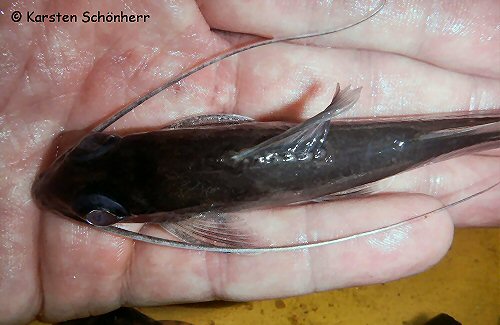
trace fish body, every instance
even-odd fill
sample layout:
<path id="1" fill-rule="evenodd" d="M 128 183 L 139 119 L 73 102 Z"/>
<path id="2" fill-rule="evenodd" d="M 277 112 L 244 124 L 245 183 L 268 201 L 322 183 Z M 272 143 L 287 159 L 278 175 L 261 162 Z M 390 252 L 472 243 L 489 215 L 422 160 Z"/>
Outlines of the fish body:
<path id="1" fill-rule="evenodd" d="M 500 183 L 463 199 L 406 220 L 372 230 L 324 241 L 280 246 L 254 245 L 246 224 L 232 215 L 234 211 L 320 201 L 372 193 L 377 181 L 424 164 L 464 153 L 500 147 L 500 111 L 482 114 L 384 119 L 337 121 L 330 123 L 333 117 L 353 107 L 359 97 L 359 90 L 338 89 L 331 104 L 320 114 L 299 124 L 277 122 L 267 123 L 253 121 L 249 118 L 224 115 L 193 117 L 157 131 L 119 136 L 102 132 L 108 127 L 150 98 L 200 70 L 239 53 L 262 46 L 335 33 L 355 26 L 371 18 L 384 7 L 386 1 L 382 2 L 359 19 L 330 30 L 263 40 L 242 46 L 197 65 L 141 96 L 98 125 L 77 145 L 63 154 L 35 179 L 32 189 L 33 197 L 40 207 L 95 226 L 104 231 L 136 240 L 171 247 L 230 253 L 256 253 L 316 247 L 369 235 L 390 229 L 482 194 Z M 129 222 L 159 223 L 163 229 L 182 240 L 174 241 L 124 229 L 113 224 Z"/>
<path id="2" fill-rule="evenodd" d="M 34 195 L 44 207 L 78 219 L 105 226 L 118 222 L 164 222 L 177 215 L 191 215 L 207 211 L 231 212 L 254 208 L 265 208 L 309 201 L 363 186 L 466 149 L 470 150 L 497 147 L 500 143 L 500 115 L 460 116 L 445 118 L 420 117 L 400 119 L 373 119 L 327 122 L 317 117 L 300 124 L 248 121 L 232 124 L 217 123 L 181 128 L 169 128 L 151 132 L 132 134 L 121 137 L 103 133 L 94 133 L 88 136 L 37 179 L 34 188 Z M 85 216 L 96 209 L 111 212 L 107 218 L 91 221 Z M 342 92 L 339 97 L 350 95 Z"/>

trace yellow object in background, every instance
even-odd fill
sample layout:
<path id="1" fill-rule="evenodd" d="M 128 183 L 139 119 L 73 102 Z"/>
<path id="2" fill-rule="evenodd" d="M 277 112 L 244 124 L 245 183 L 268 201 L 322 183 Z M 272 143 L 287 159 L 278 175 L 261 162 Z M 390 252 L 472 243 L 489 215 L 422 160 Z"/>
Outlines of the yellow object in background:
<path id="1" fill-rule="evenodd" d="M 458 229 L 451 250 L 441 262 L 427 272 L 391 283 L 337 290 L 291 298 L 243 303 L 213 302 L 150 308 L 137 308 L 143 313 L 157 320 L 176 320 L 188 322 L 197 325 L 246 325 L 263 324 L 292 325 L 313 324 L 317 325 L 350 324 L 398 324 L 419 325 L 442 312 L 448 314 L 463 324 L 500 324 L 500 229 Z"/>
<path id="2" fill-rule="evenodd" d="M 464 324 L 498 324 L 500 317 L 500 229 L 460 229 L 456 231 L 452 248 L 443 260 L 427 272 L 391 283 L 331 291 L 298 297 L 246 303 L 232 303 L 218 302 L 150 308 L 139 308 L 140 311 L 156 319 L 182 320 L 197 325 L 220 324 L 227 325 L 238 324 L 242 325 L 267 324 L 287 325 L 304 324 L 326 325 L 341 324 L 398 324 L 418 325 L 441 313 L 446 313 Z"/>

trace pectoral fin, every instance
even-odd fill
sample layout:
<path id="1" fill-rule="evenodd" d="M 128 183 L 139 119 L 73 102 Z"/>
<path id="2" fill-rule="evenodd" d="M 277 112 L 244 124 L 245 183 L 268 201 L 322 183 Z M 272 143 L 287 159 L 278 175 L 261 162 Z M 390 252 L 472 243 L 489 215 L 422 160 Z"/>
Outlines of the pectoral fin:
<path id="1" fill-rule="evenodd" d="M 311 201 L 317 203 L 321 202 L 332 201 L 342 199 L 346 199 L 357 198 L 375 194 L 381 191 L 381 189 L 377 188 L 377 182 L 372 183 L 353 188 L 349 190 L 334 193 L 317 198 L 316 198 Z"/>
<path id="2" fill-rule="evenodd" d="M 187 243 L 202 245 L 200 244 L 222 247 L 245 247 L 249 248 L 255 246 L 255 240 L 246 224 L 241 218 L 224 213 L 216 212 L 205 212 L 194 216 L 166 222 L 160 224 L 166 231 L 183 241 Z"/>
<path id="3" fill-rule="evenodd" d="M 287 153 L 302 160 L 312 156 L 322 145 L 328 134 L 330 127 L 330 120 L 334 117 L 352 108 L 359 98 L 361 87 L 353 90 L 348 87 L 342 90 L 337 84 L 337 90 L 330 105 L 324 111 L 300 124 L 289 129 L 281 134 L 271 138 L 251 148 L 242 151 L 231 157 L 234 161 L 239 162 L 249 158 L 254 158 L 263 157 L 272 154 L 286 155 Z"/>

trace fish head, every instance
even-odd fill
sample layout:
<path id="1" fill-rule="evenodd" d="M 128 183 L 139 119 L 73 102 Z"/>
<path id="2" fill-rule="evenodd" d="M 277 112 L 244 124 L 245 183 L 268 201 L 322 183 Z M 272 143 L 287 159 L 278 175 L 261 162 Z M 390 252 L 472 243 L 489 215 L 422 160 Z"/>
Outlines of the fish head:
<path id="1" fill-rule="evenodd" d="M 32 194 L 36 202 L 40 207 L 77 220 L 100 226 L 107 226 L 121 221 L 130 214 L 127 210 L 116 198 L 116 193 L 113 189 L 113 184 L 109 185 L 110 163 L 110 158 L 119 146 L 122 137 L 98 132 L 87 135 L 75 146 L 67 151 L 59 157 L 44 171 L 37 176 L 32 187 Z"/>

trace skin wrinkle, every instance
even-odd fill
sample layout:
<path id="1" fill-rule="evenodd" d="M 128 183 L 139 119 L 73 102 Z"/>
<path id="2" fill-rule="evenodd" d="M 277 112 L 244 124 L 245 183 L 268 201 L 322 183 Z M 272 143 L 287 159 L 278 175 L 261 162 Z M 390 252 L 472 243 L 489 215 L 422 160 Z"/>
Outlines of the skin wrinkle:
<path id="1" fill-rule="evenodd" d="M 133 302 L 133 297 L 131 294 L 132 290 L 130 284 L 132 282 L 131 279 L 133 276 L 133 270 L 132 266 L 135 260 L 136 262 L 137 248 L 138 243 L 127 241 L 131 247 L 129 248 L 131 252 L 129 254 L 123 275 L 119 291 L 119 301 L 121 302 L 121 306 L 127 306 Z M 138 244 L 141 245 L 141 243 Z"/>
<path id="2" fill-rule="evenodd" d="M 304 249 L 304 254 L 306 255 L 307 265 L 307 271 L 309 274 L 309 287 L 314 292 L 316 292 L 318 287 L 316 283 L 317 283 L 316 278 L 316 274 L 315 270 L 319 270 L 319 267 L 314 267 L 314 265 L 318 265 L 316 254 L 309 249 Z M 308 217 L 310 208 L 309 210 L 306 205 L 304 206 L 303 221 L 304 225 L 305 233 L 307 237 L 311 237 L 311 233 L 310 220 Z"/>
<path id="3" fill-rule="evenodd" d="M 215 75 L 218 76 L 219 75 L 218 71 L 225 65 L 226 65 L 223 72 L 227 74 L 229 70 L 233 74 L 230 78 L 230 83 L 225 83 L 221 86 L 215 86 L 214 95 L 212 103 L 218 103 L 218 106 L 220 106 L 220 112 L 229 111 L 227 110 L 234 111 L 236 106 L 237 91 L 238 87 L 237 82 L 238 78 L 239 56 L 236 56 L 226 62 L 220 62 L 216 67 Z M 225 94 L 224 97 L 226 98 L 230 97 L 223 103 L 219 103 L 215 98 L 218 92 L 215 90 L 220 90 Z M 225 39 L 219 37 L 219 41 L 224 42 L 225 48 L 229 48 L 229 42 L 223 40 Z M 233 109 L 228 109 L 229 106 Z"/>
<path id="4" fill-rule="evenodd" d="M 468 110 L 470 111 L 478 109 L 481 105 L 481 96 L 478 96 L 478 90 L 479 92 L 478 85 L 479 82 L 476 77 L 472 76 L 471 78 L 473 78 L 471 84 L 472 85 L 470 90 Z M 479 97 L 479 102 L 475 99 Z"/>
<path id="5" fill-rule="evenodd" d="M 211 94 L 212 94 L 209 100 L 210 106 L 215 108 L 215 113 L 223 114 L 227 109 L 226 107 L 227 103 L 220 103 L 216 100 L 220 92 L 226 93 L 228 86 L 224 80 L 220 81 L 218 77 L 222 74 L 218 72 L 223 70 L 223 73 L 227 73 L 227 70 L 233 71 L 232 65 L 236 64 L 237 67 L 237 61 L 235 64 L 233 61 L 238 60 L 236 55 L 236 58 L 232 58 L 216 64 L 215 65 L 213 73 L 215 81 L 212 88 Z M 228 41 L 227 41 L 217 33 L 212 32 L 212 37 L 215 39 L 214 42 L 221 44 L 223 48 L 229 48 L 231 47 Z M 232 100 L 234 103 L 235 94 L 228 95 L 234 100 Z M 207 26 L 207 31 L 211 31 L 208 25 Z M 230 80 L 234 80 L 235 77 L 231 77 Z"/>
<path id="6" fill-rule="evenodd" d="M 154 65 L 149 65 L 149 62 L 154 62 L 156 58 L 157 58 L 162 54 L 154 51 L 150 51 L 150 47 L 144 52 L 148 54 L 138 55 L 139 59 L 140 57 L 139 61 L 132 69 L 131 75 L 127 77 L 127 76 L 121 79 L 126 80 L 136 80 L 140 81 L 140 75 L 148 72 L 149 70 L 154 69 Z M 131 88 L 129 84 L 121 88 L 127 92 L 127 97 L 134 98 L 138 97 L 140 94 L 135 88 Z M 131 112 L 131 119 L 135 121 L 139 120 L 136 115 L 135 110 Z M 127 53 L 133 49 L 128 49 L 123 53 Z M 127 73 L 126 71 L 122 73 Z"/>
<path id="7" fill-rule="evenodd" d="M 21 84 L 23 79 L 19 78 L 18 79 L 18 80 L 13 88 L 14 89 L 9 89 L 9 94 L 18 93 L 21 91 Z M 24 75 L 28 69 L 27 69 L 30 65 L 30 59 L 27 59 L 24 63 L 21 71 Z M 2 107 L 9 107 L 13 98 L 14 99 L 17 97 L 12 95 L 6 97 L 6 101 L 4 106 Z M 30 51 L 31 53 L 31 48 Z"/>
<path id="8" fill-rule="evenodd" d="M 80 114 L 81 112 L 78 108 L 82 107 L 82 103 L 85 103 L 85 100 L 81 99 L 87 94 L 84 90 L 91 89 L 94 82 L 91 80 L 96 77 L 94 75 L 99 73 L 99 69 L 102 63 L 107 61 L 109 57 L 107 53 L 114 49 L 114 47 L 110 47 L 106 49 L 105 53 L 96 60 L 95 57 L 92 64 L 92 68 L 87 72 L 89 73 L 84 74 L 84 79 L 80 83 L 80 87 L 79 87 L 81 95 L 76 97 L 71 106 L 73 108 L 69 111 L 65 120 L 65 125 L 69 125 L 71 121 L 75 120 L 75 114 Z"/>
<path id="9" fill-rule="evenodd" d="M 35 297 L 33 301 L 32 306 L 34 307 L 41 304 L 41 282 L 39 277 L 39 273 L 34 275 L 34 283 L 40 282 L 40 286 L 35 289 L 33 293 Z M 36 240 L 39 236 L 40 228 L 39 223 L 35 222 L 33 224 L 34 229 L 32 231 L 34 238 L 32 236 L 33 243 L 32 247 L 34 247 Z M 34 262 L 35 268 L 39 266 L 39 255 L 36 250 L 33 249 L 32 253 L 35 255 L 32 258 Z M 13 251 L 7 254 L 9 257 L 9 261 L 12 261 Z M 23 252 L 24 259 L 27 259 L 28 252 Z M 17 260 L 22 256 L 19 253 L 15 255 Z M 22 222 L 22 219 L 15 220 L 17 223 Z M 22 270 L 22 265 L 18 265 L 18 269 Z M 9 169 L 14 169 L 11 165 Z M 7 229 L 11 229 L 13 227 L 7 227 Z M 30 264 L 30 260 L 26 263 Z M 11 277 L 14 273 L 10 273 Z M 20 163 L 24 162 L 21 159 Z M 29 311 L 24 312 L 29 314 Z M 14 187 L 14 191 L 15 189 L 17 187 Z M 12 207 L 10 210 L 12 211 Z M 12 272 L 12 270 L 9 271 Z"/>
<path id="10" fill-rule="evenodd" d="M 235 71 L 234 84 L 234 90 L 232 98 L 232 106 L 229 104 L 232 108 L 233 114 L 239 114 L 241 115 L 238 110 L 239 104 L 238 100 L 240 96 L 239 97 L 240 81 L 240 56 L 237 55 L 235 59 L 234 58 L 236 68 L 234 69 Z M 241 39 L 241 37 L 236 37 L 237 41 Z"/>
<path id="11" fill-rule="evenodd" d="M 143 51 L 142 50 L 143 54 L 139 56 L 140 58 L 139 62 L 132 68 L 132 71 L 130 76 L 124 76 L 123 80 L 128 80 L 126 79 L 132 80 L 139 79 L 140 75 L 145 73 L 146 72 L 150 69 L 148 63 L 149 61 L 153 61 L 155 57 L 154 51 L 153 50 L 152 52 L 150 47 L 148 47 L 147 50 Z M 136 93 L 134 90 L 134 95 L 135 97 Z"/>
<path id="12" fill-rule="evenodd" d="M 140 263 L 137 259 L 137 251 L 138 247 L 148 244 L 126 240 L 126 241 L 129 246 L 130 253 L 125 264 L 125 269 L 123 273 L 124 277 L 120 286 L 120 299 L 123 303 L 122 306 L 131 304 L 134 300 L 133 290 L 130 284 L 134 281 L 130 280 L 134 277 L 134 272 L 133 265 L 137 265 Z M 135 231 L 140 232 L 145 225 L 144 223 L 140 228 Z"/>
<path id="13" fill-rule="evenodd" d="M 44 101 L 48 101 L 49 99 L 56 98 L 60 97 L 65 95 L 65 93 L 57 95 L 49 95 L 43 98 Z M 62 130 L 63 126 L 64 125 L 59 123 L 59 127 L 55 129 L 57 129 Z M 29 62 L 31 63 L 29 64 L 34 64 L 33 60 L 34 61 L 35 60 L 32 56 Z M 68 115 L 69 112 L 66 112 L 62 114 Z M 59 114 L 61 113 L 63 113 L 58 110 Z M 39 70 L 35 68 L 34 68 L 34 70 Z M 12 97 L 16 97 L 18 96 L 14 96 Z M 36 50 L 33 51 L 36 52 Z M 40 101 L 42 100 L 40 99 L 39 99 Z M 39 65 L 38 63 L 37 66 Z M 44 55 L 43 57 L 45 57 Z"/>
<path id="14" fill-rule="evenodd" d="M 424 46 L 425 34 L 425 28 L 424 24 L 420 24 L 417 29 L 421 32 L 416 34 L 421 35 L 419 40 L 418 42 L 414 42 L 414 47 L 412 51 L 414 59 L 422 56 L 425 54 L 423 46 Z M 424 7 L 424 17 L 428 17 L 429 15 L 429 7 Z"/>
<path id="15" fill-rule="evenodd" d="M 111 46 L 106 47 L 102 49 L 103 51 L 96 62 L 94 58 L 93 68 L 86 76 L 86 80 L 93 78 L 96 70 L 99 71 L 101 66 L 102 62 L 106 62 L 109 58 L 108 52 L 109 53 L 113 51 L 117 48 L 116 44 L 120 44 L 120 43 L 126 34 L 123 34 L 116 38 L 113 38 L 112 41 Z M 169 32 L 162 40 L 168 43 L 170 41 L 177 38 L 178 36 L 176 33 L 173 37 Z M 138 93 L 135 90 L 131 89 L 133 97 L 130 98 L 135 98 Z M 135 48 L 133 47 L 121 52 L 123 53 L 128 53 L 129 49 L 130 50 Z M 86 84 L 83 84 L 82 88 L 85 89 Z M 97 30 L 93 27 L 94 33 Z M 126 86 L 130 88 L 130 84 Z M 81 99 L 77 102 L 81 103 Z M 74 115 L 75 110 L 72 110 Z M 153 60 L 151 57 L 149 61 Z M 107 113 L 108 116 L 111 113 Z M 118 54 L 119 56 L 123 54 Z M 82 96 L 84 93 L 82 91 Z M 135 114 L 135 109 L 133 113 Z"/>
<path id="16" fill-rule="evenodd" d="M 52 53 L 49 50 L 51 46 L 50 40 L 49 33 L 46 27 L 46 24 L 43 24 L 42 27 L 43 30 L 39 32 L 43 40 L 42 42 L 37 42 L 36 44 L 36 48 L 40 50 L 40 53 Z M 43 54 L 42 55 L 42 60 L 43 67 L 45 67 L 44 71 L 50 81 L 55 80 L 55 79 L 52 75 L 52 70 L 48 68 L 47 67 L 47 57 Z M 37 53 L 36 50 L 32 53 Z"/>
<path id="17" fill-rule="evenodd" d="M 377 110 L 377 112 L 380 107 L 383 107 L 381 102 L 376 99 L 380 98 L 381 97 L 377 95 L 380 93 L 380 89 L 378 87 L 374 87 L 374 82 L 376 73 L 373 62 L 373 52 L 367 52 L 370 53 L 366 56 L 367 58 L 367 64 L 369 73 L 368 74 L 370 82 L 371 91 L 370 102 L 370 106 Z"/>
<path id="18" fill-rule="evenodd" d="M 216 98 L 215 98 L 218 94 L 218 83 L 217 81 L 213 83 L 213 86 L 210 92 L 212 95 L 209 100 L 210 106 L 211 107 L 215 107 Z M 215 69 L 214 75 L 216 76 L 216 80 L 219 74 L 218 72 L 220 71 L 221 67 L 221 62 L 214 67 Z M 217 108 L 216 111 L 217 112 L 218 112 Z"/>
<path id="19" fill-rule="evenodd" d="M 227 254 L 216 254 L 208 252 L 204 252 L 206 264 L 205 263 L 206 271 L 208 276 L 210 291 L 212 295 L 211 299 L 220 300 L 226 299 L 230 297 L 227 292 L 224 284 L 228 283 L 227 276 L 229 263 Z"/>
<path id="20" fill-rule="evenodd" d="M 37 318 L 42 318 L 43 320 L 46 308 L 46 301 L 45 297 L 47 293 L 45 289 L 44 282 L 45 284 L 44 277 L 46 276 L 46 272 L 44 272 L 44 264 L 42 260 L 42 255 L 40 252 L 46 251 L 46 240 L 42 240 L 37 242 L 40 244 L 38 245 L 39 249 L 36 252 L 38 271 L 37 277 L 39 281 L 39 292 L 40 304 L 38 309 Z M 47 230 L 42 223 L 42 218 L 44 213 L 40 211 L 38 215 L 38 229 L 37 233 L 39 238 L 44 238 Z"/>
<path id="21" fill-rule="evenodd" d="M 12 175 L 13 174 L 17 173 L 18 170 L 23 170 L 26 166 L 26 162 L 29 161 L 38 161 L 38 163 L 36 167 L 38 168 L 41 161 L 37 158 L 39 154 L 39 152 L 43 149 L 33 149 L 36 151 L 30 150 L 34 152 L 30 153 L 24 153 L 22 157 L 21 157 L 17 160 L 13 162 L 9 162 L 8 164 L 3 164 L 2 162 L 2 168 L 4 168 L 8 171 L 10 171 Z M 36 172 L 31 173 L 34 175 L 35 173 Z M 24 150 L 22 151 L 26 151 L 28 150 Z M 27 130 L 26 133 L 28 133 Z M 52 133 L 54 132 L 49 132 Z"/>
<path id="22" fill-rule="evenodd" d="M 136 251 L 136 243 L 132 241 L 127 240 L 123 243 L 129 247 L 125 248 L 130 251 L 127 257 L 126 256 L 127 262 L 125 263 L 125 267 L 122 274 L 120 283 L 118 291 L 118 296 L 119 306 L 126 306 L 131 302 L 129 297 L 130 287 L 130 280 L 131 276 L 132 264 L 135 259 Z"/>
<path id="23" fill-rule="evenodd" d="M 211 253 L 205 252 L 202 253 L 205 267 L 205 279 L 208 284 L 209 289 L 210 287 L 209 296 L 213 299 L 218 299 L 218 293 L 217 295 L 218 289 L 215 287 L 219 286 L 212 281 L 212 277 L 210 271 L 209 262 L 210 264 L 209 254 Z"/>
<path id="24" fill-rule="evenodd" d="M 490 81 L 490 78 L 456 72 L 446 70 L 442 67 L 437 66 L 431 63 L 414 59 L 396 54 L 390 54 L 385 60 L 390 61 L 390 56 L 396 56 L 406 59 L 408 63 L 415 64 L 421 64 L 423 68 L 428 69 L 429 73 L 439 73 L 440 75 L 453 73 L 456 77 L 455 79 L 460 81 L 464 86 L 466 83 L 470 86 L 471 84 L 473 89 L 478 87 L 473 82 L 479 83 L 480 82 Z M 462 107 L 464 105 L 457 104 L 455 109 L 454 105 L 451 108 L 452 111 L 457 110 L 463 110 Z M 495 106 L 484 106 L 480 109 L 491 108 L 495 108 Z M 426 109 L 437 111 L 432 106 Z M 371 50 L 372 54 L 376 54 L 376 51 L 372 51 Z M 441 106 L 440 104 L 438 110 L 441 110 Z M 469 78 L 472 78 L 472 82 L 471 82 Z M 413 99 L 412 103 L 416 102 Z M 405 88 L 400 86 L 399 86 L 399 88 Z M 412 105 L 414 108 L 415 104 Z"/>
<path id="25" fill-rule="evenodd" d="M 189 83 L 181 83 L 182 90 L 185 92 L 186 91 L 189 89 L 193 88 L 193 82 L 196 82 L 196 80 L 191 79 L 190 78 Z M 184 100 L 185 102 L 185 99 L 178 99 L 181 97 L 177 98 L 177 101 L 181 101 L 182 102 L 176 103 L 181 105 Z M 182 98 L 184 98 L 187 94 L 182 93 Z M 187 65 L 187 63 L 182 65 Z M 175 92 L 173 93 L 177 94 L 177 92 Z M 172 92 L 168 92 L 166 93 L 170 93 Z M 188 52 L 190 52 L 189 50 Z M 183 86 L 185 87 L 182 87 Z M 174 88 L 175 90 L 175 87 Z"/>

